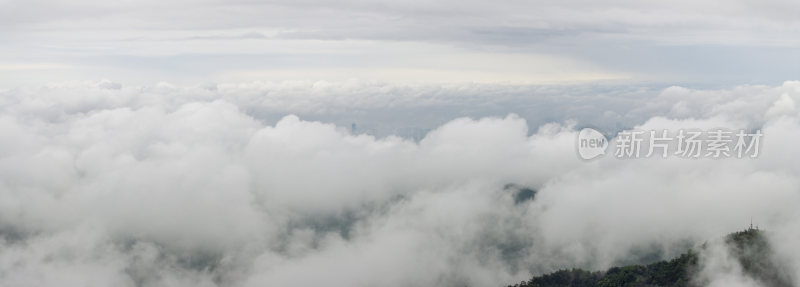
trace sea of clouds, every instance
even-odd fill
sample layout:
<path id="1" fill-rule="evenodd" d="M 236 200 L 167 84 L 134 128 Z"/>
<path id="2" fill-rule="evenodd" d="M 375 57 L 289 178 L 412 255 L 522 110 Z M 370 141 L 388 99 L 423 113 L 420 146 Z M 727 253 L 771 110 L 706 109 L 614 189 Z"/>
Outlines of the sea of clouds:
<path id="1" fill-rule="evenodd" d="M 690 247 L 746 227 L 751 217 L 769 234 L 788 279 L 800 281 L 800 253 L 795 245 L 800 235 L 800 162 L 795 149 L 800 141 L 799 82 L 786 82 L 779 86 L 742 86 L 717 90 L 674 87 L 651 89 L 490 85 L 400 85 L 369 82 L 260 82 L 182 87 L 164 83 L 148 86 L 127 86 L 109 81 L 61 83 L 0 90 L 0 286 L 502 286 L 562 268 L 580 267 L 600 270 L 618 264 L 638 263 L 676 256 Z M 588 162 L 577 157 L 575 141 L 580 126 L 599 126 L 612 135 L 620 129 L 761 129 L 764 135 L 758 159 L 618 159 L 611 156 Z M 743 275 L 725 251 L 716 249 L 704 257 L 701 278 L 718 286 L 751 286 L 759 284 Z"/>

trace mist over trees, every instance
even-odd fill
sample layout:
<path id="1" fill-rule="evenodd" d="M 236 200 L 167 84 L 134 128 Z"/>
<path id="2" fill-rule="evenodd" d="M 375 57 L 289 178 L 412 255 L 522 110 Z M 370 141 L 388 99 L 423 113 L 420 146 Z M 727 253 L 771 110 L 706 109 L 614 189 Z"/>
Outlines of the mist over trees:
<path id="1" fill-rule="evenodd" d="M 750 228 L 745 230 L 729 234 L 723 239 L 712 243 L 707 242 L 675 258 L 643 265 L 633 265 L 618 267 L 613 267 L 604 271 L 588 271 L 581 269 L 566 269 L 535 277 L 507 287 L 616 287 L 660 286 L 679 287 L 709 286 L 711 282 L 711 277 L 719 274 L 705 274 L 709 271 L 704 269 L 704 264 L 709 264 L 707 257 L 711 256 L 709 244 L 719 244 L 735 259 L 735 263 L 740 268 L 741 276 L 752 281 L 746 282 L 765 287 L 789 287 L 794 286 L 792 280 L 786 276 L 786 266 L 781 266 L 774 256 L 774 252 L 764 231 Z M 733 282 L 728 283 L 739 287 Z"/>

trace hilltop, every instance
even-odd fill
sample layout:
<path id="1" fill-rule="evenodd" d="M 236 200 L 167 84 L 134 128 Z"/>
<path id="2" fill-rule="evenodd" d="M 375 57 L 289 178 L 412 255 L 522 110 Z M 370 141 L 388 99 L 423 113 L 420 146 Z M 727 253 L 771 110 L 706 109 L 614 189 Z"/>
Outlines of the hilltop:
<path id="1" fill-rule="evenodd" d="M 708 246 L 706 243 L 675 258 L 644 265 L 633 265 L 611 268 L 605 271 L 588 271 L 580 269 L 566 269 L 543 275 L 537 276 L 509 287 L 585 287 L 650 286 L 689 287 L 706 285 L 702 279 L 695 279 L 695 275 L 699 272 L 700 253 L 705 251 Z M 724 242 L 729 252 L 740 264 L 744 275 L 750 277 L 764 286 L 775 287 L 785 287 L 792 286 L 791 282 L 780 275 L 777 267 L 771 259 L 773 252 L 762 230 L 750 229 L 729 234 L 724 238 Z"/>

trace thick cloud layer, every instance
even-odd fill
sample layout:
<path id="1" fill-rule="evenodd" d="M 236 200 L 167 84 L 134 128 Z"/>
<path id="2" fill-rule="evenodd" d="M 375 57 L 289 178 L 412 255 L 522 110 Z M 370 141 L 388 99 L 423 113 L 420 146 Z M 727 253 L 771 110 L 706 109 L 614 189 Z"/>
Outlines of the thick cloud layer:
<path id="1" fill-rule="evenodd" d="M 0 91 L 0 286 L 289 286 L 498 286 L 564 267 L 601 268 L 677 255 L 692 245 L 743 228 L 753 216 L 762 227 L 772 231 L 777 252 L 795 280 L 800 276 L 800 258 L 792 245 L 799 237 L 800 165 L 793 153 L 800 136 L 800 120 L 795 102 L 800 98 L 800 82 L 785 82 L 781 87 L 746 86 L 725 90 L 692 90 L 673 86 L 657 92 L 610 98 L 586 93 L 574 97 L 598 103 L 587 118 L 551 118 L 549 124 L 528 124 L 549 121 L 523 109 L 517 114 L 475 115 L 482 105 L 510 105 L 547 100 L 547 87 L 489 86 L 398 86 L 368 83 L 259 83 L 182 88 L 167 84 L 146 87 L 126 87 L 110 82 L 62 84 Z M 600 120 L 638 129 L 717 128 L 761 128 L 765 137 L 757 159 L 617 159 L 610 156 L 591 162 L 581 161 L 575 152 L 576 128 Z M 361 113 L 364 106 L 389 114 L 430 108 L 456 119 L 422 118 L 420 129 L 431 130 L 419 138 L 370 135 L 348 125 L 347 113 Z M 708 262 L 706 279 L 717 285 L 739 278 L 735 267 L 722 268 L 732 276 L 719 276 L 714 266 L 730 264 L 723 254 Z M 394 123 L 371 112 L 360 116 L 365 121 Z M 305 118 L 346 120 L 340 125 Z M 512 96 L 520 90 L 535 95 L 525 99 Z M 570 101 L 552 108 L 570 110 Z M 382 129 L 374 134 L 391 134 L 393 129 Z"/>

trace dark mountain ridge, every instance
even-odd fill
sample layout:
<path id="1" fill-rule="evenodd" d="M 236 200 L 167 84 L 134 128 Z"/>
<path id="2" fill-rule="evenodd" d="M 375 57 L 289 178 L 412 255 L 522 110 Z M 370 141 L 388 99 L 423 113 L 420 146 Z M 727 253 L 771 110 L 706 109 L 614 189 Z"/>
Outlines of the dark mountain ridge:
<path id="1" fill-rule="evenodd" d="M 704 286 L 708 284 L 705 279 L 696 276 L 700 270 L 701 259 L 700 254 L 708 249 L 708 242 L 696 248 L 691 249 L 676 258 L 645 265 L 633 265 L 611 268 L 605 271 L 588 271 L 580 269 L 566 269 L 535 277 L 507 287 L 583 287 L 654 286 L 687 287 Z M 793 286 L 791 281 L 783 276 L 779 267 L 772 259 L 773 252 L 763 231 L 757 229 L 750 228 L 727 235 L 724 239 L 725 245 L 728 249 L 729 254 L 736 259 L 741 266 L 743 275 L 748 277 L 766 287 L 788 287 Z"/>

